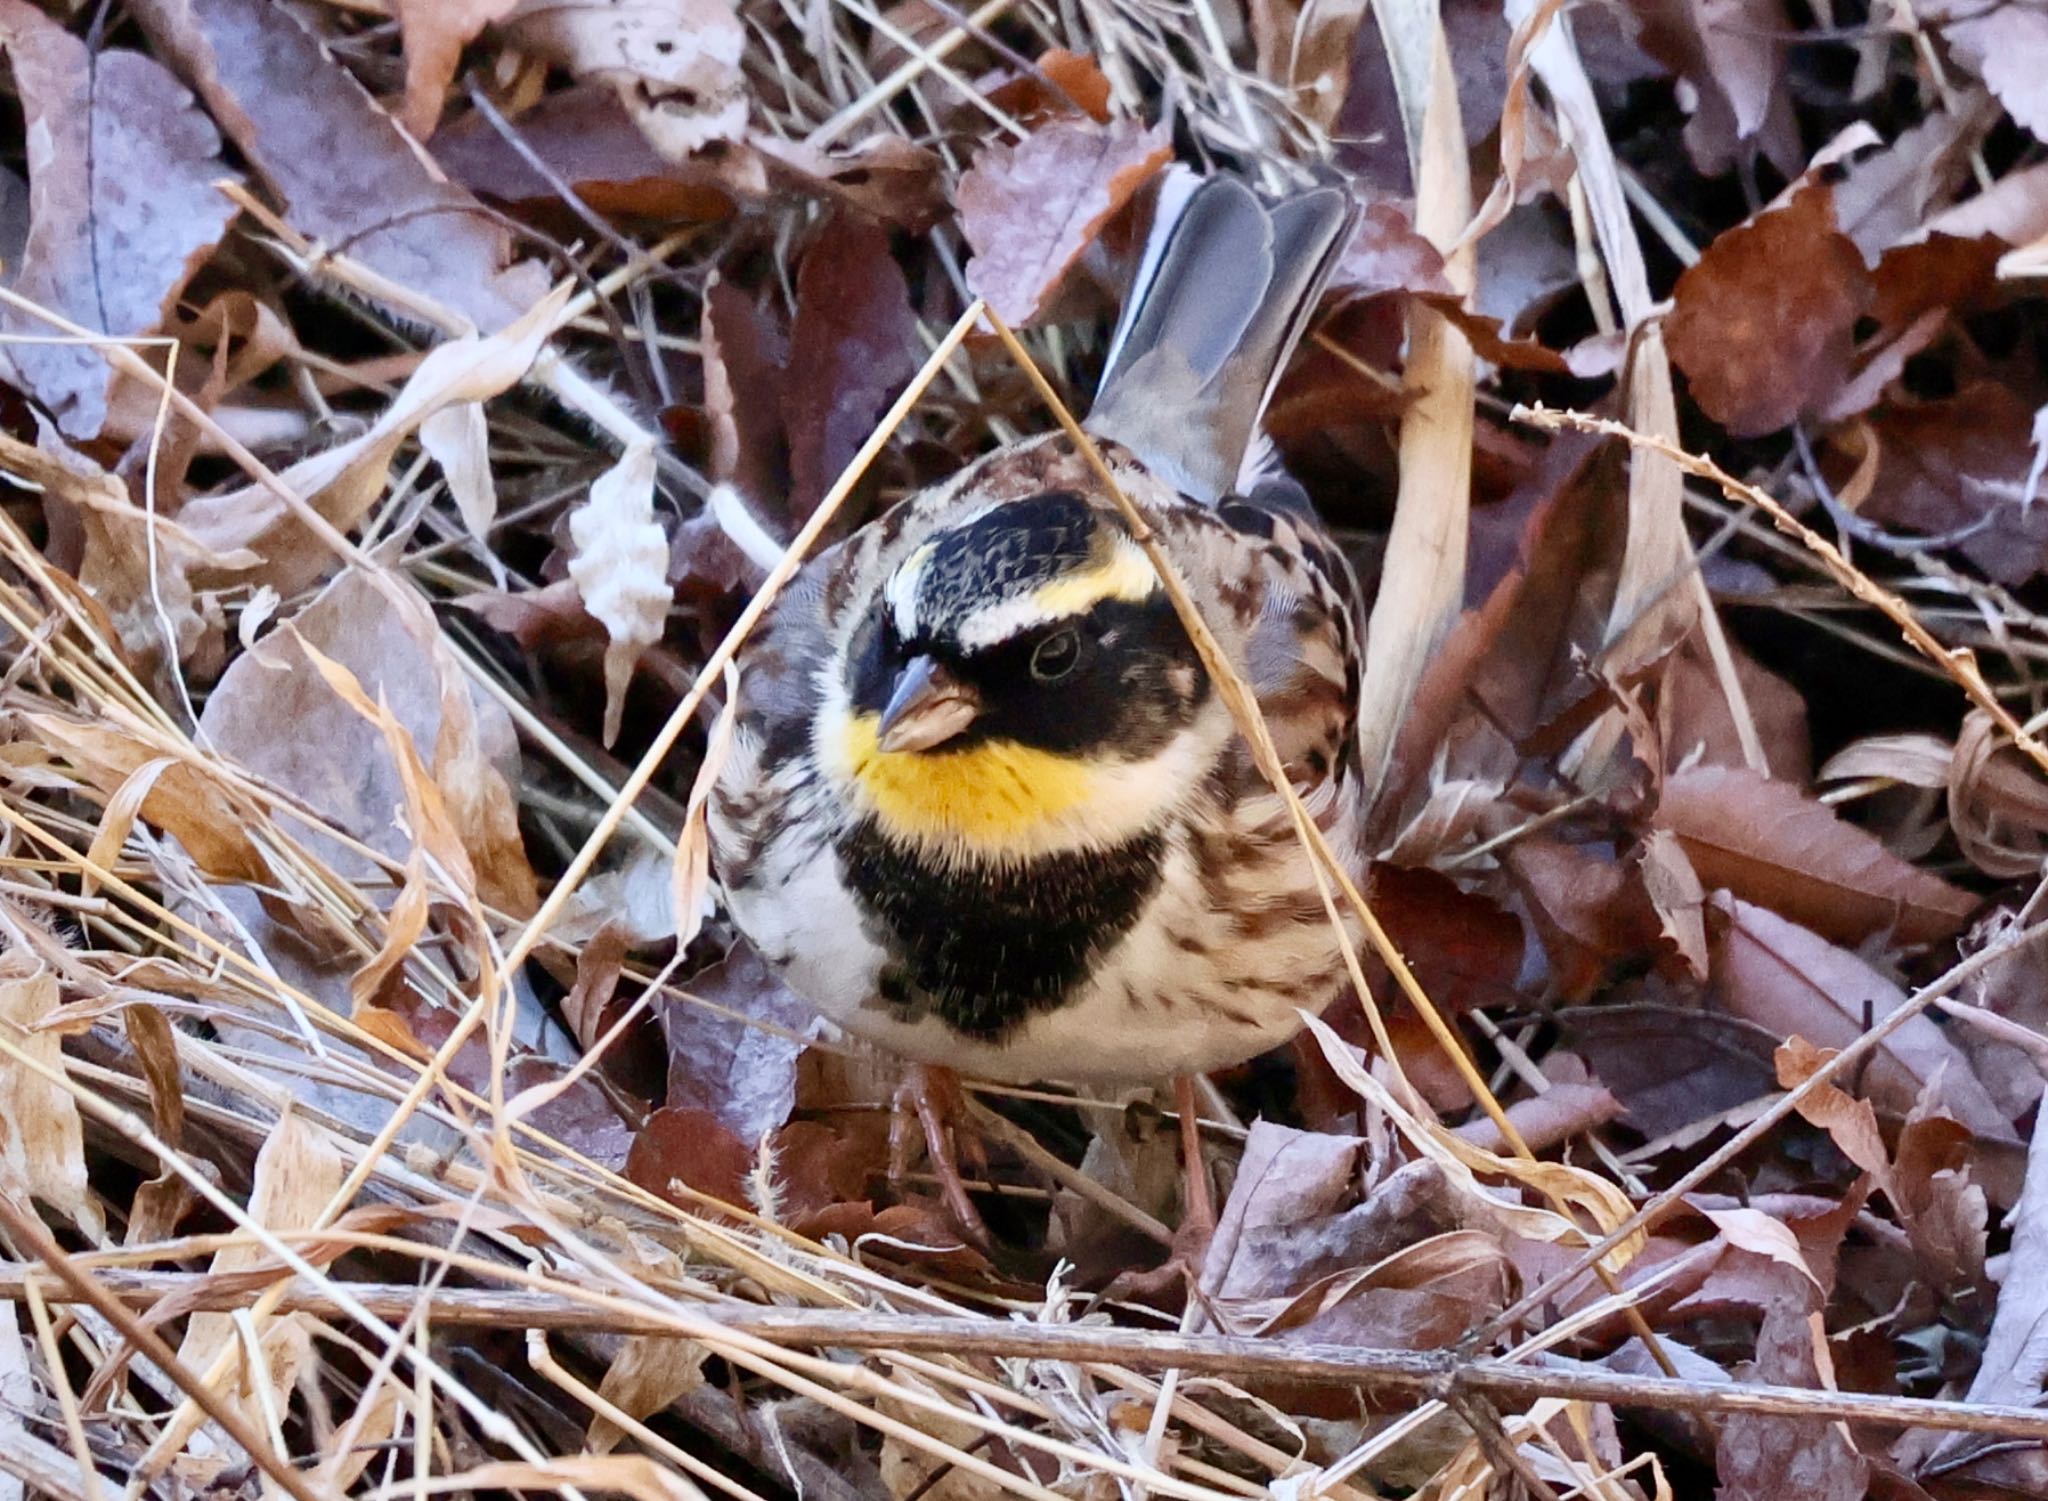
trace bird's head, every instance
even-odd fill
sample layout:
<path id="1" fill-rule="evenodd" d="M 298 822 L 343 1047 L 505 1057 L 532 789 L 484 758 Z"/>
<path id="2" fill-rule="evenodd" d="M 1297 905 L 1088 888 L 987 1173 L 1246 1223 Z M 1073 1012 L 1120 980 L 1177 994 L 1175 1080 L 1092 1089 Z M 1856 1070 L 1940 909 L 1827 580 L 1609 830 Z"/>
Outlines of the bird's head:
<path id="1" fill-rule="evenodd" d="M 923 842 L 1017 855 L 1085 845 L 1143 827 L 1161 805 L 1187 790 L 1159 779 L 1194 772 L 1192 730 L 1208 697 L 1208 681 L 1149 559 L 1118 521 L 1070 491 L 1050 491 L 986 507 L 922 541 L 885 577 L 848 644 L 842 668 L 846 710 L 829 757 L 891 833 Z"/>

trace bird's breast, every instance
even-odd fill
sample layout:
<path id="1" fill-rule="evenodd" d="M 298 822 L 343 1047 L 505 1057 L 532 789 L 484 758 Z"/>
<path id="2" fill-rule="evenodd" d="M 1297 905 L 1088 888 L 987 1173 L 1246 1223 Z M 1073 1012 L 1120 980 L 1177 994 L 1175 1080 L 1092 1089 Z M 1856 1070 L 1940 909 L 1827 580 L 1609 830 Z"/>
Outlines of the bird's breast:
<path id="1" fill-rule="evenodd" d="M 958 1034 L 996 1042 L 1034 1014 L 1061 1005 L 1138 920 L 1162 879 L 1164 836 L 1152 832 L 1117 845 L 1056 853 L 1021 861 L 953 861 L 891 837 L 870 818 L 840 837 L 837 850 L 843 878 L 877 928 L 890 957 L 879 977 L 879 1003 L 908 1017 L 935 1015 Z"/>

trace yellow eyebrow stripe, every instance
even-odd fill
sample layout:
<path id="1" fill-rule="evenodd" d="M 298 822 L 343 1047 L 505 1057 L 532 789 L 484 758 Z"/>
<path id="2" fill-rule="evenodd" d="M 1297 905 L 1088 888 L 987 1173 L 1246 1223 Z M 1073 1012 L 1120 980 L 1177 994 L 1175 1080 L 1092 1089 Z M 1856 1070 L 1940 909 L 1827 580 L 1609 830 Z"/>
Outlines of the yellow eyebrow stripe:
<path id="1" fill-rule="evenodd" d="M 1107 561 L 1097 568 L 1061 577 L 1039 589 L 1032 597 L 1034 606 L 1046 616 L 1054 618 L 1080 614 L 1107 600 L 1143 601 L 1159 588 L 1159 577 L 1146 555 L 1134 543 L 1119 541 Z"/>

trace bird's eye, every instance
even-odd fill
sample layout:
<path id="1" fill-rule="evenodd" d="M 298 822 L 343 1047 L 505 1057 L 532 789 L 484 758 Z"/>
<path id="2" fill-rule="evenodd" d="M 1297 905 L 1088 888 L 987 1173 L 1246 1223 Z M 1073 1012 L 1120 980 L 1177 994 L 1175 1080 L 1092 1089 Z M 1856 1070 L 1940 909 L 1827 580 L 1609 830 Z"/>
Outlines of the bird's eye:
<path id="1" fill-rule="evenodd" d="M 1034 651 L 1030 663 L 1030 669 L 1034 678 L 1041 682 L 1055 681 L 1069 675 L 1078 663 L 1080 655 L 1080 645 L 1077 633 L 1071 629 L 1064 629 L 1042 641 Z"/>

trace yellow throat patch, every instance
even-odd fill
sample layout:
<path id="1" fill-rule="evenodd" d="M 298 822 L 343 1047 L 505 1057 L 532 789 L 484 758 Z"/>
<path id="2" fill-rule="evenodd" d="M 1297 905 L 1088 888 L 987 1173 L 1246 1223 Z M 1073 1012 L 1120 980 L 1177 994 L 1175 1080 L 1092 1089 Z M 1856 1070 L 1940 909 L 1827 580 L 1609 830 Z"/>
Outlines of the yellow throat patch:
<path id="1" fill-rule="evenodd" d="M 1087 804 L 1095 790 L 1095 778 L 1087 763 L 1009 741 L 988 741 L 954 751 L 886 752 L 879 748 L 877 714 L 853 712 L 844 721 L 837 748 L 844 772 L 862 788 L 888 832 L 920 840 L 957 839 L 996 850 L 1028 844 L 1027 836 L 1043 824 Z"/>

